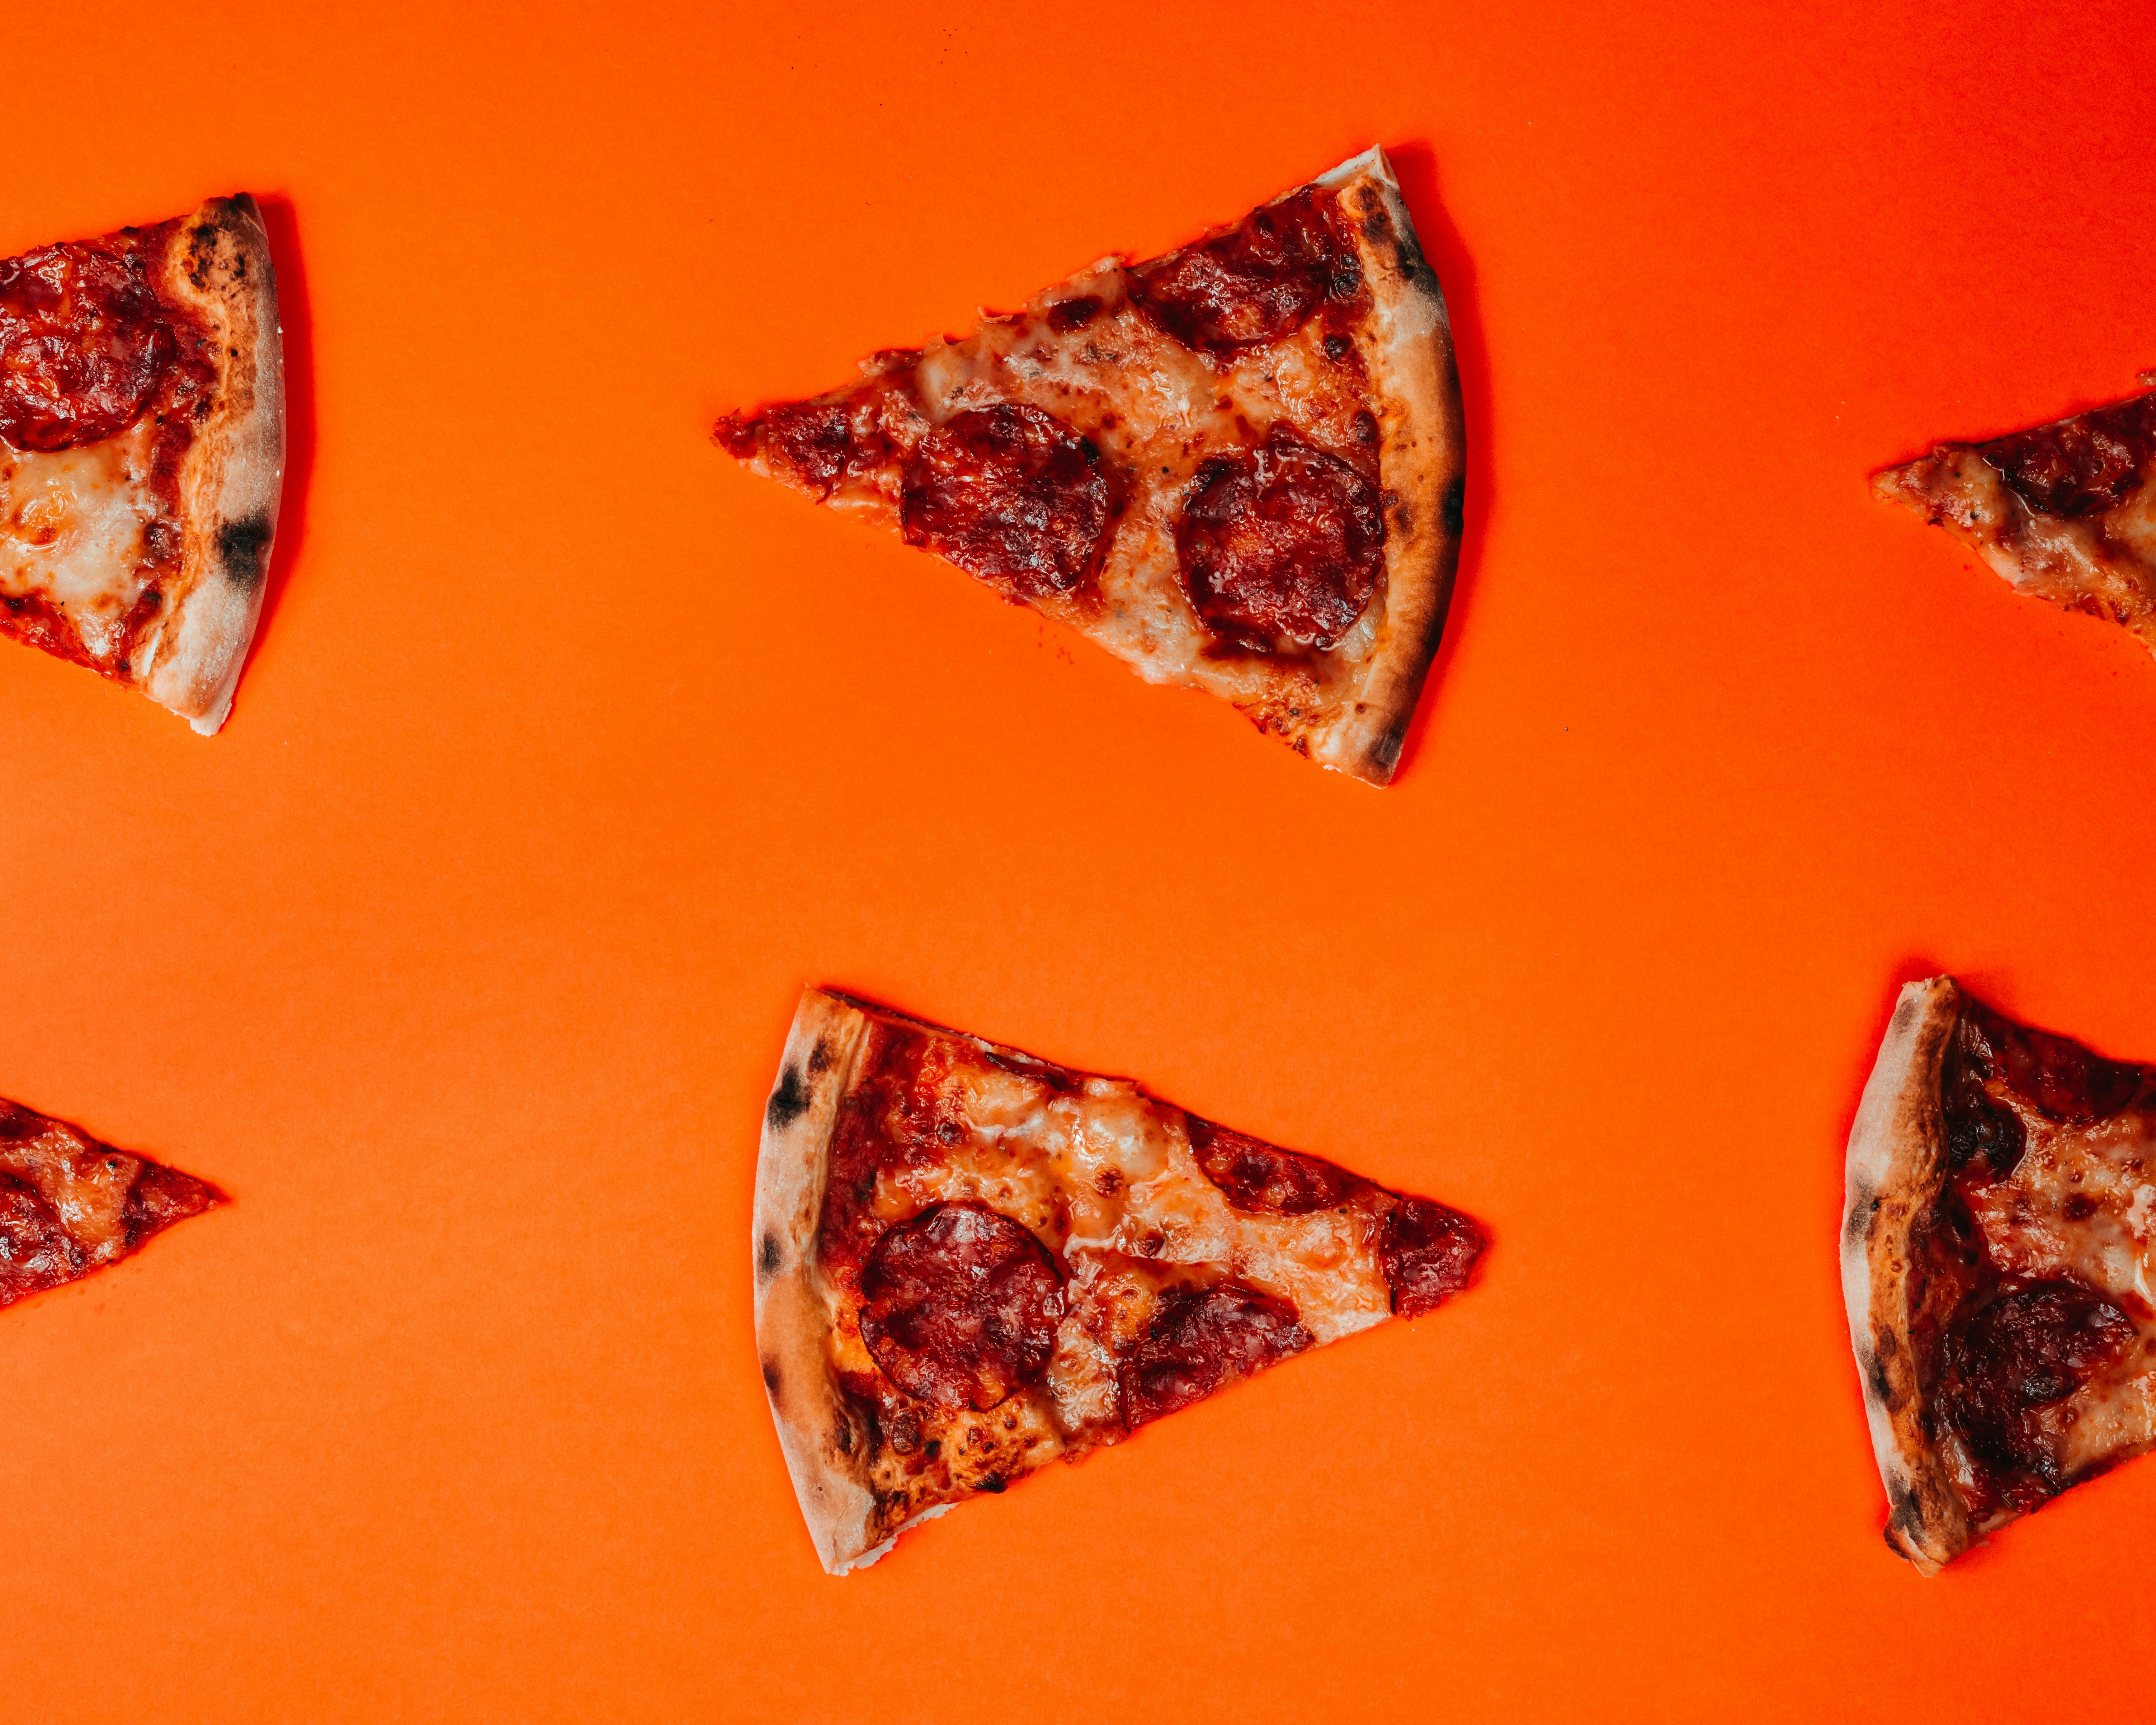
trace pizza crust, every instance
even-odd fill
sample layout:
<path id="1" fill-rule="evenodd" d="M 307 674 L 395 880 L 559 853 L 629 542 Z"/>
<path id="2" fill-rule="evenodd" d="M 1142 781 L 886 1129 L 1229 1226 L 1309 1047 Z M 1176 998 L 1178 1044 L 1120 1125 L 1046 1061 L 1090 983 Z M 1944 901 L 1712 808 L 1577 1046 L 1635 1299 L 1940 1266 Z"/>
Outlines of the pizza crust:
<path id="1" fill-rule="evenodd" d="M 1338 716 L 1307 734 L 1308 752 L 1320 762 L 1378 786 L 1390 782 L 1442 630 L 1454 583 L 1462 536 L 1466 468 L 1465 423 L 1454 345 L 1441 288 L 1423 253 L 1392 168 L 1382 149 L 1373 148 L 1318 177 L 1320 186 L 1363 184 L 1347 200 L 1374 308 L 1366 357 L 1383 413 L 1380 472 L 1386 498 L 1385 613 L 1378 639 Z"/>
<path id="2" fill-rule="evenodd" d="M 1941 1196 L 1947 1172 L 1940 1096 L 1941 1070 L 1948 1040 L 1959 1018 L 1961 995 L 1952 978 L 1940 976 L 1902 988 L 1851 1132 L 1845 1168 L 1845 1209 L 1841 1243 L 1843 1285 L 1851 1330 L 1876 1457 L 1890 1503 L 1887 1540 L 1927 1575 L 1932 1574 L 1980 1538 L 1953 1486 L 1932 1430 L 1911 1344 L 1911 1234 Z"/>
<path id="3" fill-rule="evenodd" d="M 162 287 L 203 320 L 221 337 L 223 372 L 215 403 L 187 454 L 180 480 L 182 562 L 163 625 L 141 656 L 137 675 L 145 691 L 205 735 L 214 734 L 226 717 L 261 608 L 280 501 L 285 448 L 285 389 L 274 267 L 259 209 L 252 198 L 243 194 L 207 203 L 176 233 L 164 265 Z"/>
<path id="4" fill-rule="evenodd" d="M 838 997 L 810 988 L 802 996 L 767 1107 L 757 1170 L 752 1222 L 755 1324 L 762 1370 L 777 1431 L 804 1520 L 825 1571 L 835 1576 L 872 1563 L 889 1549 L 896 1534 L 874 1543 L 869 1532 L 875 1502 L 867 1482 L 868 1434 L 831 1374 L 829 1341 L 832 1312 L 818 1264 L 817 1241 L 832 1132 L 870 1026 L 867 1016 Z"/>

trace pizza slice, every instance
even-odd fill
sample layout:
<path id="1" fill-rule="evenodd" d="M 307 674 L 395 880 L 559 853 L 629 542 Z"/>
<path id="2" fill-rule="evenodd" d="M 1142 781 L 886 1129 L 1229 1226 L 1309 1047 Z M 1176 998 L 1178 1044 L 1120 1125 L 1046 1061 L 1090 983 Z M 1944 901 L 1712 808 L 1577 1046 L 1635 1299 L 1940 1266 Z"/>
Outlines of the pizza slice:
<path id="1" fill-rule="evenodd" d="M 1913 507 L 1965 542 L 2014 587 L 2058 605 L 2123 625 L 2156 652 L 2156 494 L 2148 485 L 2156 450 L 2156 393 L 2148 393 L 1989 442 L 1941 444 L 1927 457 L 1882 472 L 1873 480 L 1876 495 Z"/>
<path id="2" fill-rule="evenodd" d="M 1179 250 L 1139 264 L 1110 256 L 962 338 L 875 355 L 856 383 L 717 423 L 716 440 L 754 470 L 870 520 L 958 566 L 1006 598 L 1071 625 L 1152 680 L 1208 690 L 1304 754 L 1376 785 L 1389 782 L 1442 626 L 1458 557 L 1464 490 L 1464 424 L 1445 305 L 1384 155 L 1374 149 Z"/>
<path id="3" fill-rule="evenodd" d="M 1928 1575 L 1994 1531 L 2156 1442 L 2156 1067 L 2109 1061 L 2076 1042 L 2013 1023 L 1943 976 L 1902 989 L 1851 1133 L 1842 1251 L 1845 1293 L 1874 1446 L 1890 1501 L 1887 1541 Z"/>
<path id="4" fill-rule="evenodd" d="M 259 614 L 279 508 L 284 459 L 285 399 L 276 293 L 264 228 L 254 201 L 245 196 L 212 200 L 188 216 L 84 241 L 49 245 L 0 263 L 0 632 L 136 688 L 210 735 L 224 720 Z"/>
<path id="5" fill-rule="evenodd" d="M 1283 1150 L 1162 1103 L 1127 1081 L 1080 1073 L 834 993 L 811 989 L 802 999 L 765 1115 L 754 1207 L 755 1312 L 764 1381 L 800 1507 L 824 1568 L 834 1575 L 876 1560 L 903 1529 L 1059 1459 L 1075 1460 L 1283 1358 L 1384 1320 L 1430 1312 L 1471 1281 L 1486 1241 L 1472 1219 L 1445 1204 L 1388 1190 L 1321 1159 Z"/>
<path id="6" fill-rule="evenodd" d="M 162 1230 L 225 1201 L 217 1189 L 190 1175 L 98 1142 L 77 1128 L 22 1106 L 0 1099 L 0 1307 L 82 1277 L 131 1253 Z"/>

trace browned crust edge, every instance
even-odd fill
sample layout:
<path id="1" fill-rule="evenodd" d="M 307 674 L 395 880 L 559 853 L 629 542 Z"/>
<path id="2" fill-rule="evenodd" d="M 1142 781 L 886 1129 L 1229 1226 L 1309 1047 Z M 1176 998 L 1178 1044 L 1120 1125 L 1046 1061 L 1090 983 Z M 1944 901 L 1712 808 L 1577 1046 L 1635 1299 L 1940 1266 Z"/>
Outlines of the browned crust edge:
<path id="1" fill-rule="evenodd" d="M 215 733 L 227 716 L 261 608 L 281 496 L 285 444 L 285 398 L 282 347 L 274 270 L 261 213 L 252 197 L 244 194 L 207 202 L 176 234 L 165 262 L 163 286 L 208 323 L 220 338 L 222 372 L 216 402 L 187 457 L 181 479 L 182 567 L 163 625 L 145 655 L 138 679 L 146 693 L 207 735 Z"/>
<path id="2" fill-rule="evenodd" d="M 1875 1455 L 1890 1505 L 1886 1538 L 1925 1575 L 1932 1575 L 1979 1538 L 1930 1434 L 1910 1339 L 1910 1238 L 1912 1229 L 1931 1209 L 1943 1188 L 1946 1168 L 1939 1081 L 1946 1046 L 1960 1014 L 1961 993 L 1953 979 L 1943 975 L 1902 988 L 1851 1131 L 1845 1168 L 1845 1209 L 1841 1238 L 1842 1281 L 1853 1345 Z"/>
<path id="3" fill-rule="evenodd" d="M 1442 290 L 1424 254 L 1389 159 L 1376 147 L 1320 177 L 1316 184 L 1331 186 L 1363 178 L 1382 199 L 1383 223 L 1358 218 L 1358 247 L 1374 303 L 1374 338 L 1366 350 L 1382 411 L 1380 465 L 1387 517 L 1385 617 L 1377 644 L 1339 716 L 1308 734 L 1310 754 L 1322 763 L 1378 787 L 1390 783 L 1441 634 L 1456 572 L 1463 531 L 1466 467 L 1465 418 L 1453 340 Z"/>
<path id="4" fill-rule="evenodd" d="M 813 987 L 802 995 L 766 1107 L 756 1175 L 752 1233 L 755 1326 L 762 1373 L 780 1445 L 812 1542 L 826 1572 L 838 1575 L 879 1555 L 869 1532 L 875 1502 L 866 1478 L 868 1447 L 854 1411 L 830 1375 L 831 1308 L 818 1266 L 816 1244 L 832 1135 L 867 1033 L 865 1014 Z"/>
<path id="5" fill-rule="evenodd" d="M 929 1506 L 876 1541 L 871 1531 L 875 1502 L 867 1481 L 867 1445 L 860 1416 L 832 1378 L 829 1341 L 834 1307 L 818 1266 L 816 1246 L 830 1146 L 839 1108 L 852 1088 L 860 1055 L 874 1022 L 902 1024 L 964 1041 L 1015 1065 L 1038 1065 L 1032 1055 L 834 991 L 810 987 L 803 993 L 766 1107 L 757 1171 L 752 1230 L 755 1324 L 761 1367 L 777 1432 L 807 1528 L 825 1572 L 836 1576 L 873 1563 L 890 1550 L 901 1533 L 956 1508 L 964 1497 Z"/>

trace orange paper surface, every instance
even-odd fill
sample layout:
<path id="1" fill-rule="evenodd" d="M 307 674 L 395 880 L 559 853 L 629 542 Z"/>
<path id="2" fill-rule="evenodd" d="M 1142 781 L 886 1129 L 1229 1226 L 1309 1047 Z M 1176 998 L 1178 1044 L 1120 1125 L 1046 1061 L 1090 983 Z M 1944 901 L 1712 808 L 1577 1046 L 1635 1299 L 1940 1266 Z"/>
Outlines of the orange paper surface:
<path id="1" fill-rule="evenodd" d="M 2021 5 L 1209 7 L 121 4 L 49 18 L 18 85 L 0 255 L 253 189 L 270 210 L 295 389 L 291 475 L 265 619 L 228 728 L 214 740 L 75 667 L 0 644 L 0 868 L 9 916 L 0 1091 L 213 1180 L 234 1199 L 105 1275 L 0 1313 L 9 1712 L 18 1719 L 1235 1719 L 2063 1717 L 2118 1702 L 2117 1661 L 2147 1646 L 2156 1461 L 2082 1487 L 1928 1584 L 1889 1554 L 1836 1281 L 1842 1143 L 1897 983 L 1951 968 L 2004 1009 L 2123 1056 L 2156 1057 L 2156 934 L 2143 909 L 2156 821 L 2156 664 L 2126 634 L 2026 601 L 1864 480 L 1938 437 L 1993 434 L 2126 393 L 2151 365 L 2156 42 L 2124 14 L 2046 17 Z M 1452 306 L 1472 443 L 1463 573 L 1435 676 L 1390 791 L 1317 772 L 1204 697 L 1160 690 L 949 569 L 740 471 L 706 441 L 721 410 L 836 384 L 865 352 L 959 329 L 1108 251 L 1174 244 L 1376 141 L 1389 147 Z M 1348 1339 L 928 1528 L 844 1582 L 818 1571 L 772 1433 L 751 1337 L 748 1211 L 760 1110 L 800 986 L 827 982 L 1086 1068 L 1475 1213 L 1494 1239 L 1481 1284 L 1435 1317 Z"/>

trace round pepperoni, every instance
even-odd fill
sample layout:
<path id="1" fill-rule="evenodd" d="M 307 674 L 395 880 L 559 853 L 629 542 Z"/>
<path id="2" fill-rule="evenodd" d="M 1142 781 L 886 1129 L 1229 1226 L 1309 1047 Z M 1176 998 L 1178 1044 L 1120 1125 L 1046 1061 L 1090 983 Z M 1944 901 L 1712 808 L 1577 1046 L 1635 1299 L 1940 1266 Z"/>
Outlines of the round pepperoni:
<path id="1" fill-rule="evenodd" d="M 1201 1287 L 1188 1286 L 1170 1289 L 1162 1296 L 1147 1328 L 1118 1370 L 1123 1422 L 1132 1429 L 1204 1399 L 1226 1384 L 1311 1346 L 1314 1339 L 1291 1304 L 1232 1280 Z"/>
<path id="2" fill-rule="evenodd" d="M 175 354 L 174 342 L 161 309 L 136 261 L 82 245 L 49 246 L 0 264 L 0 436 L 19 449 L 52 452 L 110 437 L 130 425 L 145 409 Z"/>
<path id="3" fill-rule="evenodd" d="M 1250 1212 L 1300 1214 L 1344 1204 L 1364 1183 L 1330 1162 L 1286 1151 L 1194 1117 L 1188 1117 L 1188 1129 L 1193 1152 L 1204 1173 L 1235 1209 Z"/>
<path id="4" fill-rule="evenodd" d="M 2076 1281 L 2060 1280 L 2030 1284 L 1995 1301 L 1950 1331 L 1943 1354 L 1944 1405 L 1949 1419 L 1973 1455 L 1996 1476 L 2034 1474 L 2041 1484 L 2032 1490 L 2027 1480 L 1994 1479 L 1991 1483 L 2025 1509 L 2071 1482 L 2061 1472 L 2041 1411 L 2075 1394 L 2090 1377 L 2116 1360 L 2138 1339 L 2132 1321 L 2094 1289 Z"/>
<path id="5" fill-rule="evenodd" d="M 2141 1091 L 2147 1069 L 2102 1058 L 2073 1040 L 2027 1029 L 2005 1019 L 1973 999 L 1965 1004 L 1957 1040 L 1969 1060 L 1987 1076 L 2003 1076 L 2015 1093 L 2053 1119 L 2082 1127 L 2111 1117 L 2134 1101 Z"/>
<path id="6" fill-rule="evenodd" d="M 1301 327 L 1326 300 L 1351 298 L 1363 285 L 1359 258 L 1342 223 L 1335 195 L 1313 188 L 1255 211 L 1230 232 L 1168 255 L 1133 273 L 1132 300 L 1162 329 L 1192 349 L 1222 356 L 1284 337 Z"/>
<path id="7" fill-rule="evenodd" d="M 848 473 L 875 469 L 885 459 L 886 448 L 881 431 L 875 425 L 873 410 L 860 411 L 853 401 L 781 403 L 752 420 L 730 415 L 718 422 L 715 434 L 721 446 L 739 459 L 754 456 L 760 444 L 777 470 L 792 477 L 819 501 L 826 500 Z"/>
<path id="8" fill-rule="evenodd" d="M 1096 577 L 1106 549 L 1113 509 L 1110 487 L 1096 446 L 1053 416 L 1029 404 L 1003 403 L 957 414 L 924 437 L 905 470 L 901 501 L 901 526 L 908 543 L 927 547 L 976 576 L 1027 600 L 1069 592 Z"/>
<path id="9" fill-rule="evenodd" d="M 989 1409 L 1045 1373 L 1065 1306 L 1062 1275 L 1053 1257 L 1027 1228 L 977 1201 L 938 1203 L 885 1233 L 865 1261 L 860 1276 L 862 1337 L 879 1368 L 904 1392 L 942 1406 Z"/>
<path id="10" fill-rule="evenodd" d="M 1176 528 L 1176 549 L 1186 591 L 1199 616 L 1218 634 L 1259 646 L 1278 636 L 1320 648 L 1331 647 L 1368 608 L 1383 565 L 1385 526 L 1377 493 L 1354 468 L 1276 428 L 1264 446 L 1211 458 L 1200 465 Z"/>
<path id="11" fill-rule="evenodd" d="M 2107 511 L 2140 489 L 2151 455 L 2156 455 L 2156 395 L 2147 395 L 1981 445 L 1981 453 L 1999 469 L 2006 483 L 2035 509 L 2071 519 Z"/>
<path id="12" fill-rule="evenodd" d="M 1425 1313 L 1466 1286 L 1486 1243 L 1471 1219 L 1434 1201 L 1410 1196 L 1403 1198 L 1383 1218 L 1378 1245 L 1379 1266 L 1392 1293 L 1394 1312 L 1409 1318 Z"/>

